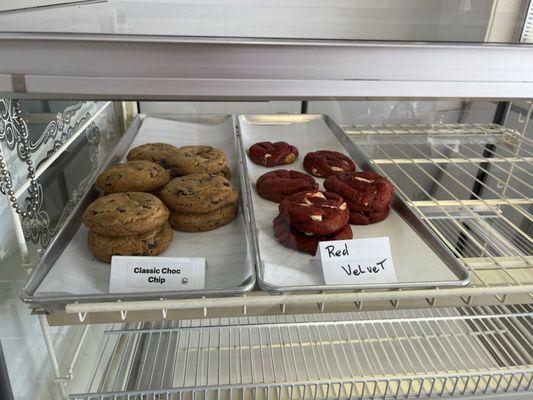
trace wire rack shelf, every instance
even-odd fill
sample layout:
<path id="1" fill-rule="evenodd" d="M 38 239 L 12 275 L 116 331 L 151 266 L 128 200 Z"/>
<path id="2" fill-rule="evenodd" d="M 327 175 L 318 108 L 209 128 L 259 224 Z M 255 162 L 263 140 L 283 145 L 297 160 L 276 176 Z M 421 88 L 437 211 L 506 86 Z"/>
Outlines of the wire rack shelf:
<path id="1" fill-rule="evenodd" d="M 425 221 L 443 242 L 471 270 L 472 282 L 469 287 L 407 290 L 374 290 L 338 293 L 322 293 L 271 295 L 258 291 L 240 297 L 150 301 L 70 304 L 49 318 L 52 324 L 168 319 L 348 311 L 363 310 L 529 303 L 533 297 L 533 227 L 531 210 L 533 206 L 533 141 L 513 130 L 494 124 L 464 124 L 410 125 L 395 124 L 375 126 L 352 126 L 343 128 L 349 138 L 367 161 L 368 166 L 387 176 L 394 182 L 397 192 L 421 220 Z"/>
<path id="2" fill-rule="evenodd" d="M 510 129 L 494 124 L 446 124 L 442 125 L 389 125 L 360 127 L 352 126 L 345 130 L 354 143 L 366 156 L 373 168 L 386 175 L 393 181 L 398 192 L 419 217 L 429 225 L 453 253 L 469 267 L 473 276 L 473 287 L 522 286 L 531 299 L 533 280 L 533 230 L 531 208 L 533 204 L 533 141 Z"/>
<path id="3" fill-rule="evenodd" d="M 455 308 L 256 317 L 222 318 L 197 320 L 116 324 L 114 328 L 106 332 L 106 339 L 86 393 L 71 395 L 71 399 L 165 399 L 200 398 L 204 399 L 233 398 L 295 399 L 325 398 L 381 399 L 443 397 L 531 391 L 533 376 L 533 309 L 529 306 Z"/>

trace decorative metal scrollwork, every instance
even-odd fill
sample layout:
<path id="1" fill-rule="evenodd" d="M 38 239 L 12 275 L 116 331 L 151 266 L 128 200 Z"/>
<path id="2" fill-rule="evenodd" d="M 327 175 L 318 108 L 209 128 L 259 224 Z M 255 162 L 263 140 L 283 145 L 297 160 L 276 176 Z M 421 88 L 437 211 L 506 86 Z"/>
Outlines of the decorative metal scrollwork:
<path id="1" fill-rule="evenodd" d="M 50 219 L 48 213 L 42 210 L 43 197 L 43 190 L 41 184 L 38 183 L 36 195 L 34 197 L 28 196 L 25 200 L 25 207 L 28 211 L 28 214 L 22 218 L 22 226 L 25 238 L 35 243 L 40 243 L 44 247 L 48 246 L 50 239 Z"/>
<path id="2" fill-rule="evenodd" d="M 23 161 L 28 157 L 30 153 L 35 153 L 39 148 L 50 140 L 56 138 L 59 133 L 61 133 L 61 143 L 65 142 L 75 130 L 69 129 L 65 132 L 64 128 L 70 124 L 72 118 L 81 108 L 85 102 L 80 102 L 74 105 L 67 107 L 62 113 L 58 113 L 55 120 L 49 123 L 43 132 L 35 142 L 29 140 L 28 136 L 28 128 L 25 120 L 18 120 L 15 116 L 16 112 L 15 105 L 15 100 L 5 99 L 0 99 L 0 141 L 5 142 L 9 150 L 17 149 L 18 157 Z M 22 142 L 24 137 L 28 139 L 27 147 Z"/>
<path id="3" fill-rule="evenodd" d="M 25 239 L 42 246 L 46 247 L 70 214 L 82 195 L 88 188 L 98 168 L 98 159 L 100 136 L 100 130 L 93 121 L 84 130 L 85 136 L 90 145 L 89 150 L 91 169 L 89 173 L 72 192 L 57 222 L 52 227 L 50 217 L 47 211 L 43 209 L 43 203 L 44 195 L 42 186 L 36 177 L 31 156 L 39 147 L 53 139 L 53 146 L 46 154 L 40 163 L 51 157 L 76 132 L 91 119 L 91 114 L 88 112 L 71 125 L 70 121 L 82 106 L 83 102 L 78 103 L 65 109 L 62 113 L 58 114 L 56 120 L 49 123 L 42 135 L 34 142 L 29 141 L 27 124 L 23 118 L 19 100 L 12 100 L 0 99 L 0 142 L 5 143 L 8 150 L 16 151 L 21 161 L 27 164 L 28 173 L 27 177 L 30 181 L 28 195 L 24 200 L 24 207 L 20 206 L 14 194 L 13 182 L 11 173 L 7 168 L 6 161 L 0 153 L 0 193 L 7 196 L 16 212 L 21 216 L 21 223 Z"/>
<path id="4" fill-rule="evenodd" d="M 22 219 L 22 225 L 25 238 L 44 247 L 48 246 L 50 239 L 54 236 L 73 210 L 81 197 L 88 188 L 98 168 L 98 162 L 100 131 L 93 121 L 85 130 L 85 137 L 90 144 L 89 157 L 91 164 L 91 170 L 87 176 L 79 183 L 78 187 L 73 190 L 57 222 L 52 227 L 49 215 L 43 208 L 43 190 L 40 182 L 37 198 L 37 206 L 35 211 L 31 211 L 28 215 Z M 31 206 L 31 197 L 27 197 L 25 201 L 27 206 Z M 86 122 L 81 122 L 80 125 Z"/>
<path id="5" fill-rule="evenodd" d="M 25 211 L 20 207 L 14 192 L 12 177 L 7 167 L 3 154 L 0 154 L 0 177 L 3 182 L 3 188 L 16 213 L 24 217 L 28 216 L 29 212 L 36 209 L 35 203 L 38 188 L 37 187 L 38 183 L 36 178 L 35 171 L 30 155 L 28 134 L 27 127 L 23 118 L 20 105 L 20 99 L 4 103 L 10 105 L 5 109 L 8 114 L 3 125 L 2 135 L 0 135 L 0 141 L 8 142 L 8 148 L 14 149 L 16 140 L 20 140 L 17 145 L 22 161 L 26 163 L 30 185 L 28 190 L 32 204 L 30 204 Z M 16 131 L 14 131 L 14 127 L 18 127 Z M 5 115 L 3 110 L 1 115 Z M 22 147 L 22 152 L 19 147 Z"/>
<path id="6" fill-rule="evenodd" d="M 80 125 L 79 120 L 74 127 L 69 126 L 66 132 L 64 128 L 70 124 L 72 118 L 81 108 L 84 102 L 80 102 L 72 106 L 67 107 L 63 112 L 56 115 L 56 120 L 50 122 L 36 142 L 30 142 L 30 151 L 34 152 L 41 146 L 49 141 L 49 140 L 57 137 L 58 133 L 62 133 L 60 139 L 54 141 L 54 149 L 56 142 L 60 141 L 61 144 L 65 143 L 68 138 L 74 133 Z M 87 112 L 87 118 L 91 115 Z"/>
<path id="7" fill-rule="evenodd" d="M 46 155 L 40 160 L 39 165 L 48 159 L 69 139 L 74 133 L 78 131 L 79 127 L 86 123 L 91 117 L 91 115 L 88 111 L 87 113 L 76 121 L 74 125 L 69 125 L 65 131 L 65 126 L 63 126 L 63 130 L 59 136 L 59 138 L 55 139 L 51 148 L 47 151 Z"/>
<path id="8" fill-rule="evenodd" d="M 4 142 L 9 150 L 14 150 L 16 147 L 20 160 L 26 160 L 29 154 L 27 154 L 28 147 L 23 143 L 23 139 L 27 139 L 27 127 L 25 121 L 17 118 L 17 110 L 15 105 L 15 101 L 12 100 L 0 99 L 0 141 Z"/>

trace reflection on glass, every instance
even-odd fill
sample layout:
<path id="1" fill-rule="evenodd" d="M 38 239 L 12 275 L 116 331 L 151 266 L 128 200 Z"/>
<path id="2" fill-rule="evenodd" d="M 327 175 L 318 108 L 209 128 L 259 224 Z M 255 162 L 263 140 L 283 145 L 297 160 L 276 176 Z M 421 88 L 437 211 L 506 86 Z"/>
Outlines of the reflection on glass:
<path id="1" fill-rule="evenodd" d="M 0 13 L 0 31 L 21 31 L 118 34 L 276 38 L 365 40 L 450 41 L 471 42 L 513 42 L 518 40 L 517 30 L 521 25 L 527 11 L 520 1 L 499 2 L 487 0 L 342 0 L 334 2 L 295 0 L 288 0 L 275 2 L 251 0 L 221 0 L 216 2 L 181 0 L 166 1 L 150 0 L 110 0 L 103 2 L 47 7 L 21 11 Z"/>

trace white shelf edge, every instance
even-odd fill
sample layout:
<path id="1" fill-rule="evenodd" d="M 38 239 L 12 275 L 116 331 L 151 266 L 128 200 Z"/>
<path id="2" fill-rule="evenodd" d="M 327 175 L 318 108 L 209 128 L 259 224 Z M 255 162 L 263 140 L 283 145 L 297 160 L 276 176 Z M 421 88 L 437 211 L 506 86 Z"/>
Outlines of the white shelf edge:
<path id="1" fill-rule="evenodd" d="M 517 45 L 435 44 L 422 43 L 255 40 L 236 39 L 141 37 L 109 37 L 46 35 L 14 35 L 0 34 L 0 52 L 3 61 L 0 67 L 0 95 L 30 97 L 131 98 L 172 99 L 251 99 L 401 97 L 468 97 L 527 98 L 533 95 L 533 46 Z M 17 93 L 13 87 L 11 76 L 16 76 L 21 88 Z M 20 85 L 21 78 L 26 85 Z"/>

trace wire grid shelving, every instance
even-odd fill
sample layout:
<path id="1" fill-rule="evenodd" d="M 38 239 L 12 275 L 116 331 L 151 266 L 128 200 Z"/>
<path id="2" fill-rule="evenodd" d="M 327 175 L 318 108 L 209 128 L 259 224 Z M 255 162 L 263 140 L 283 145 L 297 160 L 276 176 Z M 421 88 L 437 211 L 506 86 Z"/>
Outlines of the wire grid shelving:
<path id="1" fill-rule="evenodd" d="M 386 309 L 529 303 L 533 297 L 533 228 L 531 211 L 533 200 L 533 141 L 510 129 L 494 124 L 458 124 L 418 125 L 390 124 L 392 125 L 343 127 L 344 131 L 370 166 L 392 180 L 399 194 L 418 217 L 428 224 L 445 244 L 471 270 L 472 282 L 469 287 L 410 290 L 374 290 L 338 293 L 292 294 L 273 296 L 257 291 L 241 297 L 104 303 L 76 303 L 67 305 L 64 313 L 56 313 L 58 323 L 100 322 L 98 315 L 113 315 L 112 321 L 122 320 L 161 319 L 327 312 Z"/>
<path id="2" fill-rule="evenodd" d="M 503 287 L 508 286 L 523 287 L 523 292 L 533 297 L 533 219 L 531 211 L 533 204 L 533 141 L 511 130 L 495 124 L 442 124 L 438 125 L 393 125 L 349 127 L 345 131 L 373 168 L 391 179 L 397 191 L 419 218 L 426 222 L 446 245 L 472 271 L 472 287 Z"/>
<path id="3" fill-rule="evenodd" d="M 342 398 L 367 399 L 438 397 L 524 392 L 532 389 L 533 373 L 533 308 L 529 306 L 478 307 L 406 310 L 257 317 L 241 317 L 178 321 L 117 324 L 107 332 L 102 351 L 86 393 L 71 395 L 71 399 L 101 399 L 256 398 L 273 399 Z"/>

